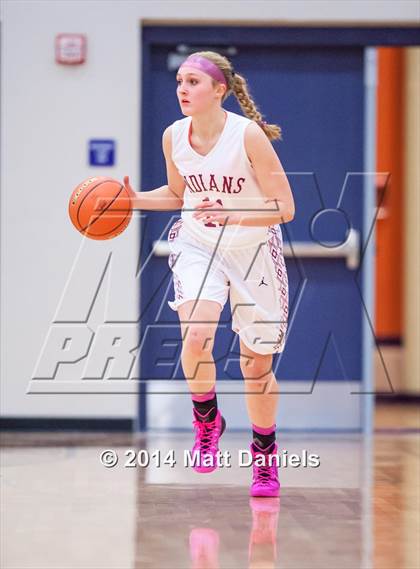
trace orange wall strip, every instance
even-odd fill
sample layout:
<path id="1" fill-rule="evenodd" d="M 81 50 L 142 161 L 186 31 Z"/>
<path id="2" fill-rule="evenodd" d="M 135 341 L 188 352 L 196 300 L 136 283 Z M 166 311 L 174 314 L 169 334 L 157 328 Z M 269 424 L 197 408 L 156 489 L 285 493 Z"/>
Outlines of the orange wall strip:
<path id="1" fill-rule="evenodd" d="M 377 203 L 381 205 L 378 214 L 376 228 L 377 232 L 376 265 L 376 309 L 375 332 L 378 340 L 401 338 L 402 332 L 403 256 L 402 252 L 403 198 L 403 164 L 404 150 L 403 146 L 404 136 L 403 130 L 404 118 L 404 53 L 402 48 L 378 48 L 377 130 Z"/>

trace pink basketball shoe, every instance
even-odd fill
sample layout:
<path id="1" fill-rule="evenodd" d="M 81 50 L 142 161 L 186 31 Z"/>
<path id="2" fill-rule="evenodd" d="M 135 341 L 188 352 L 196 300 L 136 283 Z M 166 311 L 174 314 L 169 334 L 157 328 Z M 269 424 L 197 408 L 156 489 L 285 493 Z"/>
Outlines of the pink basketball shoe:
<path id="1" fill-rule="evenodd" d="M 253 442 L 250 447 L 253 461 L 253 479 L 250 491 L 250 495 L 254 497 L 277 497 L 280 493 L 280 483 L 278 477 L 278 469 L 275 456 L 277 453 L 278 448 L 275 442 L 270 445 L 266 450 L 262 449 Z M 255 461 L 258 457 L 258 462 L 256 465 Z"/>
<path id="2" fill-rule="evenodd" d="M 210 409 L 205 415 L 201 415 L 194 407 L 193 412 L 195 418 L 193 425 L 196 431 L 195 443 L 192 450 L 193 467 L 196 472 L 203 473 L 214 471 L 218 467 L 217 454 L 219 450 L 218 446 L 218 442 L 226 427 L 226 423 L 224 418 L 221 414 L 219 410 L 217 410 L 216 418 L 212 421 L 208 417 L 214 408 Z M 197 455 L 198 459 L 194 459 Z"/>

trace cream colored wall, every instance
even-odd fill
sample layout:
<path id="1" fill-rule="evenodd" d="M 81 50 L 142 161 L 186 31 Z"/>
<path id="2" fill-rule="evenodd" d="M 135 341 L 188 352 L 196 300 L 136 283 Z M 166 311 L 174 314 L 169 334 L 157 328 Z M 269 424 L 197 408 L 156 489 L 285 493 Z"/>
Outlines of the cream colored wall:
<path id="1" fill-rule="evenodd" d="M 405 228 L 404 237 L 404 365 L 403 379 L 401 390 L 410 393 L 420 393 L 420 48 L 406 48 L 405 53 L 405 104 L 404 179 L 404 224 Z"/>

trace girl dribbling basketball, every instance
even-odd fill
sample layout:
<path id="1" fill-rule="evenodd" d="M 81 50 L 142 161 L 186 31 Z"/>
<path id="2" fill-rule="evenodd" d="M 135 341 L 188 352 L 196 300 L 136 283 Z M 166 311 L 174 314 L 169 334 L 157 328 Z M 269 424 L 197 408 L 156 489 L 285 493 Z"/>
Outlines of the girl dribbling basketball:
<path id="1" fill-rule="evenodd" d="M 288 280 L 283 255 L 281 224 L 294 218 L 294 200 L 285 172 L 270 141 L 280 138 L 280 127 L 265 122 L 250 95 L 245 78 L 234 72 L 229 60 L 216 52 L 206 51 L 191 54 L 179 68 L 177 75 L 177 94 L 184 118 L 176 121 L 163 133 L 163 148 L 167 167 L 168 185 L 149 192 L 133 192 L 127 176 L 124 181 L 134 208 L 161 210 L 182 209 L 181 217 L 170 228 L 168 238 L 170 248 L 169 265 L 173 272 L 175 297 L 168 305 L 179 314 L 183 343 L 181 358 L 184 373 L 192 395 L 194 425 L 196 433 L 193 450 L 200 459 L 194 467 L 197 472 L 212 472 L 217 466 L 218 441 L 227 424 L 217 405 L 215 367 L 212 351 L 220 314 L 229 295 L 232 313 L 232 329 L 239 335 L 241 371 L 244 377 L 247 409 L 253 433 L 250 449 L 253 459 L 252 496 L 278 496 L 280 488 L 276 463 L 271 457 L 277 453 L 276 435 L 277 383 L 272 370 L 273 354 L 284 350 L 288 313 Z M 224 110 L 222 104 L 231 93 L 235 95 L 245 116 Z"/>

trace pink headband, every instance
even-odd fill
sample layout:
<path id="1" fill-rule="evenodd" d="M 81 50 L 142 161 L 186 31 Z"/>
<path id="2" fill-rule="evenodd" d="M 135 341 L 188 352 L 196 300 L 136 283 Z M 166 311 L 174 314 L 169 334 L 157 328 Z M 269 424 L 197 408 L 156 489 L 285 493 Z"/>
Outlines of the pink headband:
<path id="1" fill-rule="evenodd" d="M 191 55 L 181 64 L 180 69 L 184 66 L 192 67 L 202 71 L 210 76 L 217 81 L 224 83 L 227 87 L 227 82 L 222 71 L 219 68 L 219 67 L 209 60 L 201 56 L 197 55 Z"/>

